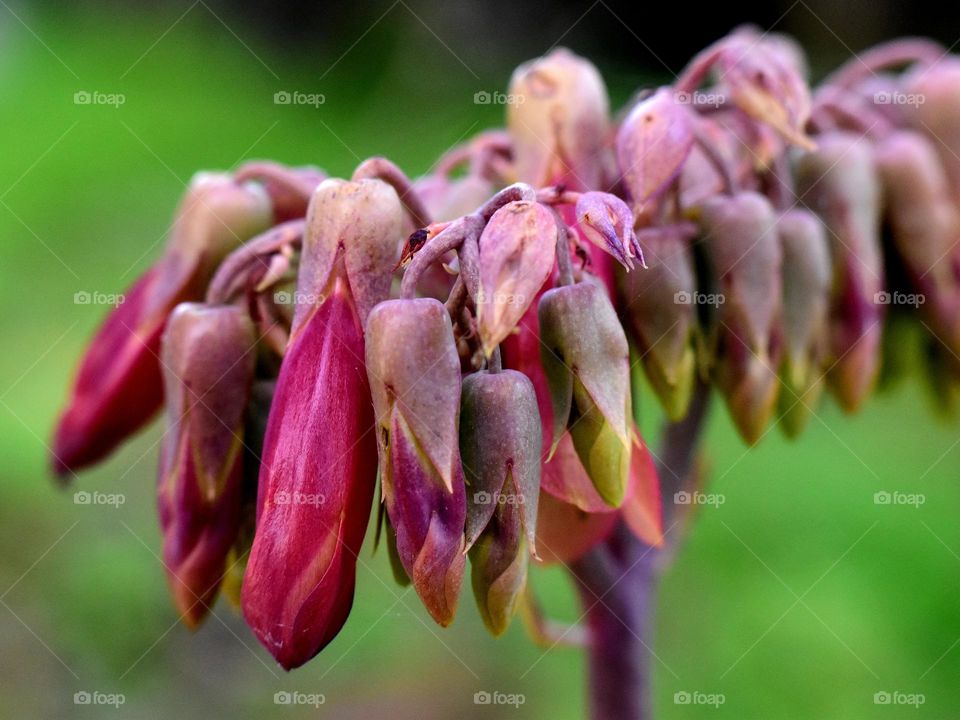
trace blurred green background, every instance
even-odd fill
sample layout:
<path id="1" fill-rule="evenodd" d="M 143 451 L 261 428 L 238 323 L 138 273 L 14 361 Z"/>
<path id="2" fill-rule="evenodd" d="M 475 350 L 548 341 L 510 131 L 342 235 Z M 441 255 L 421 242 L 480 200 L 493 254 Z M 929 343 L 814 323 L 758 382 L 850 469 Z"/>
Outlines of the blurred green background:
<path id="1" fill-rule="evenodd" d="M 46 443 L 77 358 L 106 308 L 74 303 L 75 292 L 119 293 L 158 255 L 173 207 L 193 171 L 230 167 L 255 156 L 318 165 L 341 176 L 369 154 L 386 154 L 416 176 L 453 143 L 501 122 L 499 107 L 473 104 L 474 92 L 500 90 L 525 51 L 485 53 L 478 37 L 464 57 L 428 15 L 394 3 L 377 23 L 343 22 L 336 41 L 284 43 L 283 32 L 200 3 L 56 11 L 0 3 L 0 338 L 0 716 L 14 718 L 104 717 L 277 718 L 315 716 L 317 709 L 275 705 L 278 690 L 324 694 L 320 716 L 342 718 L 575 718 L 584 716 L 583 660 L 578 650 L 537 648 L 518 623 L 499 641 L 485 635 L 466 587 L 458 619 L 449 631 L 434 627 L 414 596 L 393 585 L 385 556 L 364 552 L 353 614 L 340 636 L 313 662 L 288 676 L 279 669 L 225 602 L 195 635 L 180 626 L 167 599 L 153 499 L 158 423 L 66 492 L 55 488 L 46 470 Z M 850 419 L 828 401 L 798 443 L 787 443 L 776 430 L 748 453 L 717 404 L 708 433 L 709 490 L 725 497 L 721 507 L 703 507 L 663 582 L 656 622 L 654 693 L 658 718 L 954 718 L 960 706 L 960 503 L 958 422 L 935 421 L 919 381 L 909 380 Z M 560 570 L 536 570 L 531 579 L 552 615 L 572 621 L 579 615 L 570 583 Z M 623 55 L 602 60 L 616 106 L 663 67 L 628 63 Z M 481 690 L 524 694 L 522 708 L 475 706 L 472 695 Z M 125 494 L 121 507 L 75 505 L 74 489 Z M 283 90 L 326 95 L 319 108 L 274 105 L 273 94 Z M 75 705 L 74 692 L 124 693 L 121 709 Z M 875 705 L 875 692 L 923 693 L 920 708 Z M 875 505 L 877 491 L 924 494 L 921 507 Z M 582 51 L 597 44 L 588 16 L 562 42 Z M 120 107 L 73 104 L 81 91 L 124 94 Z M 677 692 L 723 693 L 720 708 L 675 703 Z M 637 43 L 635 31 L 621 28 L 615 42 Z"/>

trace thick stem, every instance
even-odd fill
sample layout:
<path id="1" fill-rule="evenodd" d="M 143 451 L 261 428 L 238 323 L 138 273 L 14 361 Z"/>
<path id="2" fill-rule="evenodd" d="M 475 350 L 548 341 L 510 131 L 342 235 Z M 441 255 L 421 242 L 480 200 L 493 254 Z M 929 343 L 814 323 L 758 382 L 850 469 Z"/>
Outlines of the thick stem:
<path id="1" fill-rule="evenodd" d="M 584 608 L 589 638 L 588 660 L 590 711 L 591 720 L 647 720 L 651 719 L 650 676 L 653 640 L 652 629 L 657 582 L 662 566 L 662 553 L 638 540 L 621 520 L 609 539 L 594 548 L 571 567 Z M 701 383 L 697 388 L 687 417 L 666 427 L 658 463 L 665 501 L 668 506 L 674 488 L 684 487 L 694 469 L 694 460 L 707 412 L 709 390 Z"/>

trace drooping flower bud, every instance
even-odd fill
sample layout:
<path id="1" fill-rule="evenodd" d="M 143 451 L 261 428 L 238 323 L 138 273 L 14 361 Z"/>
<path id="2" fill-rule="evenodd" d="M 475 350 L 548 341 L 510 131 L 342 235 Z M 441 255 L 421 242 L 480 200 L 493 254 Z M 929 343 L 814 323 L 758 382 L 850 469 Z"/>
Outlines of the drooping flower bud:
<path id="1" fill-rule="evenodd" d="M 919 100 L 908 105 L 904 110 L 912 128 L 930 137 L 946 171 L 951 185 L 954 202 L 960 203 L 960 93 L 956 92 L 960 84 L 960 57 L 950 55 L 929 66 L 920 66 L 904 79 L 904 90 L 906 95 Z"/>
<path id="2" fill-rule="evenodd" d="M 179 305 L 171 315 L 161 344 L 168 427 L 161 449 L 158 482 L 158 505 L 163 536 L 163 558 L 174 603 L 188 627 L 196 627 L 212 606 L 226 569 L 226 559 L 238 534 L 242 501 L 245 410 L 253 377 L 256 337 L 252 322 L 241 308 L 187 303 Z"/>
<path id="3" fill-rule="evenodd" d="M 691 399 L 696 371 L 696 362 L 692 339 L 697 327 L 697 288 L 693 257 L 690 246 L 691 236 L 696 230 L 694 226 L 680 225 L 672 227 L 651 228 L 641 233 L 648 267 L 642 271 L 627 273 L 619 269 L 616 276 L 618 303 L 632 341 L 637 347 L 650 383 L 670 419 L 679 420 L 685 415 Z"/>
<path id="4" fill-rule="evenodd" d="M 557 222 L 549 209 L 539 203 L 519 201 L 506 204 L 495 212 L 483 230 L 479 240 L 479 294 L 477 300 L 477 324 L 484 351 L 487 356 L 507 337 L 532 303 L 539 290 L 551 273 L 556 252 L 558 229 Z"/>
<path id="5" fill-rule="evenodd" d="M 894 246 L 906 269 L 910 281 L 917 292 L 916 301 L 945 345 L 956 353 L 960 353 L 960 253 L 956 249 L 960 236 L 960 205 L 953 201 L 946 173 L 932 142 L 919 133 L 904 130 L 893 132 L 875 146 L 875 158 L 884 190 L 884 203 Z"/>
<path id="6" fill-rule="evenodd" d="M 823 387 L 823 362 L 827 352 L 831 273 L 830 249 L 825 227 L 816 215 L 804 208 L 795 208 L 784 213 L 778 220 L 777 227 L 783 258 L 783 299 L 784 349 L 781 379 L 788 391 L 780 393 L 781 424 L 788 436 L 794 437 L 802 430 L 816 405 Z"/>
<path id="7" fill-rule="evenodd" d="M 603 147 L 609 131 L 607 92 L 601 76 L 593 64 L 562 47 L 547 55 L 522 65 L 515 70 L 509 86 L 510 101 L 507 110 L 507 126 L 511 137 L 518 180 L 538 187 L 561 185 L 574 190 L 587 190 L 600 186 L 604 170 Z"/>
<path id="8" fill-rule="evenodd" d="M 830 350 L 826 365 L 831 368 L 828 380 L 842 407 L 849 413 L 857 410 L 870 392 L 878 375 L 883 306 L 878 300 L 883 290 L 883 265 L 879 233 L 881 190 L 871 148 L 865 140 L 851 133 L 835 132 L 818 136 L 818 150 L 800 156 L 796 170 L 797 194 L 809 209 L 817 213 L 827 228 L 830 241 L 833 272 L 831 309 Z"/>
<path id="9" fill-rule="evenodd" d="M 539 492 L 542 431 L 535 389 L 529 378 L 513 369 L 496 372 L 481 371 L 468 376 L 463 380 L 460 423 L 460 449 L 467 490 L 466 546 L 471 547 L 492 518 L 501 503 L 519 505 L 517 517 L 524 526 L 531 549 L 535 548 L 536 505 Z"/>
<path id="10" fill-rule="evenodd" d="M 677 101 L 675 94 L 670 88 L 662 88 L 633 108 L 618 130 L 616 143 L 617 161 L 629 198 L 637 215 L 646 213 L 676 180 L 694 145 L 693 121 L 688 106 Z"/>
<path id="11" fill-rule="evenodd" d="M 612 194 L 601 192 L 588 192 L 581 195 L 576 202 L 576 216 L 578 228 L 589 241 L 612 256 L 627 269 L 633 269 L 635 260 L 645 267 L 642 250 L 633 229 L 634 218 L 627 204 Z"/>
<path id="12" fill-rule="evenodd" d="M 396 529 L 398 554 L 424 605 L 437 622 L 444 626 L 453 621 L 464 568 L 465 486 L 458 447 L 461 386 L 460 367 L 451 322 L 443 303 L 430 298 L 384 301 L 371 311 L 366 328 L 366 366 L 370 381 L 378 431 L 377 435 L 384 499 L 391 522 Z"/>
<path id="13" fill-rule="evenodd" d="M 160 339 L 168 315 L 179 302 L 203 299 L 205 287 L 217 265 L 234 247 L 270 226 L 273 215 L 268 197 L 259 186 L 238 183 L 225 174 L 198 173 L 180 204 L 164 257 L 135 282 L 121 303 L 109 314 L 93 338 L 77 372 L 66 409 L 59 418 L 53 442 L 53 468 L 60 476 L 102 459 L 151 418 L 162 403 L 162 381 L 158 358 Z"/>
<path id="14" fill-rule="evenodd" d="M 718 284 L 716 324 L 713 330 L 712 372 L 719 390 L 725 397 L 733 419 L 742 437 L 751 444 L 758 440 L 774 412 L 779 384 L 777 377 L 782 295 L 781 251 L 775 225 L 776 217 L 770 202 L 758 193 L 745 192 L 732 196 L 717 196 L 707 200 L 699 207 L 706 251 Z"/>
<path id="15" fill-rule="evenodd" d="M 399 259 L 406 220 L 402 204 L 394 188 L 385 182 L 374 179 L 351 180 L 327 179 L 318 186 L 308 211 L 305 241 L 313 247 L 302 259 L 297 288 L 303 294 L 322 296 L 338 273 L 345 277 L 362 324 L 374 305 L 388 298 L 393 273 Z M 298 307 L 294 319 L 293 333 L 314 307 L 308 303 Z M 342 274 L 338 269 L 342 261 Z"/>
<path id="16" fill-rule="evenodd" d="M 627 341 L 605 289 L 592 281 L 555 288 L 544 293 L 539 303 L 538 314 L 542 342 L 541 359 L 548 381 L 553 411 L 553 449 L 555 449 L 568 425 L 574 446 L 598 493 L 612 507 L 619 507 L 625 495 L 629 470 L 630 450 L 628 418 L 631 408 L 628 346 Z"/>
<path id="17" fill-rule="evenodd" d="M 285 669 L 302 665 L 332 640 L 347 619 L 353 600 L 356 562 L 368 522 L 377 473 L 373 415 L 364 363 L 363 335 L 355 306 L 344 278 L 338 277 L 323 302 L 302 320 L 297 333 L 292 337 L 282 364 L 266 432 L 259 483 L 256 535 L 249 559 L 242 594 L 244 617 L 259 639 Z"/>
<path id="18" fill-rule="evenodd" d="M 472 587 L 482 619 L 490 632 L 496 637 L 506 631 L 526 582 L 528 560 L 527 539 L 524 534 L 524 513 L 536 504 L 532 497 L 518 492 L 513 475 L 509 475 L 499 494 L 493 515 L 477 541 L 470 549 Z M 519 498 L 532 500 L 529 509 Z M 533 528 L 527 526 L 528 535 Z"/>

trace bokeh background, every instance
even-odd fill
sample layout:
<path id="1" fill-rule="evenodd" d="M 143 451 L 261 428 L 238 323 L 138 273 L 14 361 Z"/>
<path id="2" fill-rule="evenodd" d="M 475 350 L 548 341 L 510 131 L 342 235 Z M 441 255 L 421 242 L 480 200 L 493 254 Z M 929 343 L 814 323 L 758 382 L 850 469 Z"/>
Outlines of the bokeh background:
<path id="1" fill-rule="evenodd" d="M 159 429 L 157 423 L 67 491 L 54 488 L 46 468 L 46 443 L 77 358 L 106 308 L 75 303 L 75 293 L 120 293 L 158 254 L 177 198 L 195 169 L 235 167 L 243 159 L 267 157 L 294 164 L 313 163 L 341 176 L 369 154 L 386 154 L 416 176 L 446 149 L 479 130 L 501 124 L 502 107 L 474 104 L 475 92 L 504 90 L 512 67 L 561 43 L 593 58 L 607 77 L 615 108 L 641 86 L 668 80 L 696 50 L 745 20 L 795 34 L 809 47 L 816 76 L 874 42 L 905 33 L 931 34 L 951 46 L 960 36 L 957 8 L 889 2 L 776 2 L 651 8 L 646 4 L 386 1 L 348 4 L 217 0 L 66 4 L 0 1 L 0 623 L 0 716 L 12 718 L 108 717 L 255 718 L 576 718 L 584 716 L 583 659 L 577 650 L 535 647 L 517 622 L 501 640 L 485 635 L 466 587 L 458 619 L 449 631 L 434 627 L 414 597 L 393 585 L 385 556 L 364 551 L 354 612 L 341 635 L 312 663 L 288 676 L 274 664 L 225 601 L 195 635 L 179 625 L 166 596 L 152 496 Z M 707 440 L 710 491 L 724 496 L 720 507 L 702 507 L 662 584 L 656 622 L 654 697 L 659 718 L 954 718 L 960 715 L 960 422 L 936 418 L 923 378 L 908 378 L 851 418 L 827 401 L 799 442 L 789 443 L 775 430 L 750 452 L 735 436 L 723 409 L 715 404 Z M 562 570 L 536 570 L 531 579 L 551 614 L 569 621 L 579 616 L 571 586 Z M 74 489 L 124 494 L 118 508 L 74 504 Z M 521 708 L 474 705 L 475 691 L 523 693 Z M 323 693 L 321 708 L 276 706 L 276 691 Z M 325 95 L 318 108 L 275 105 L 272 95 L 283 90 Z M 923 693 L 920 708 L 876 706 L 875 692 Z M 122 708 L 76 706 L 74 693 L 123 693 Z M 123 93 L 120 107 L 76 105 L 75 92 Z M 676 692 L 723 693 L 720 708 L 676 704 Z M 921 493 L 921 506 L 877 506 L 874 492 Z M 656 409 L 650 406 L 645 428 L 655 435 Z"/>

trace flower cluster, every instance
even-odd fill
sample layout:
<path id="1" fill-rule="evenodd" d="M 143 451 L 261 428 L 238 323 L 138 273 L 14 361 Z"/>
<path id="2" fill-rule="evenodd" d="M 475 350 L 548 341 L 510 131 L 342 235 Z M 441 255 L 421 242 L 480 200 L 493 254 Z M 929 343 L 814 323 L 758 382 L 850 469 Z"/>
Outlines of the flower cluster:
<path id="1" fill-rule="evenodd" d="M 328 178 L 321 171 L 255 161 L 229 174 L 200 174 L 186 191 L 166 251 L 106 319 L 84 358 L 54 439 L 54 468 L 61 476 L 101 459 L 165 406 L 168 425 L 161 447 L 157 493 L 171 594 L 187 625 L 200 623 L 221 589 L 240 605 L 251 629 L 284 668 L 302 666 L 336 636 L 350 613 L 360 552 L 376 496 L 376 541 L 385 545 L 398 582 L 412 585 L 431 616 L 442 626 L 453 621 L 467 564 L 479 611 L 491 633 L 503 633 L 525 592 L 528 564 L 578 560 L 621 521 L 648 546 L 664 541 L 657 465 L 636 424 L 634 409 L 643 382 L 648 382 L 670 420 L 685 417 L 696 386 L 716 388 L 746 442 L 757 442 L 774 420 L 791 436 L 800 431 L 826 386 L 846 410 L 856 410 L 875 387 L 883 355 L 918 345 L 942 389 L 960 387 L 960 74 L 960 62 L 926 41 L 897 42 L 871 50 L 810 92 L 802 51 L 787 38 L 743 27 L 698 55 L 673 85 L 645 90 L 614 119 L 601 76 L 588 61 L 562 49 L 518 68 L 511 81 L 505 130 L 485 132 L 442 157 L 431 175 L 412 181 L 383 157 L 362 162 L 349 180 Z"/>

